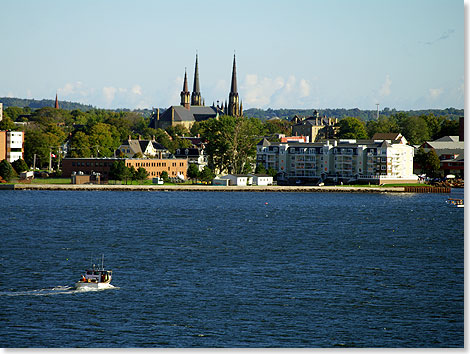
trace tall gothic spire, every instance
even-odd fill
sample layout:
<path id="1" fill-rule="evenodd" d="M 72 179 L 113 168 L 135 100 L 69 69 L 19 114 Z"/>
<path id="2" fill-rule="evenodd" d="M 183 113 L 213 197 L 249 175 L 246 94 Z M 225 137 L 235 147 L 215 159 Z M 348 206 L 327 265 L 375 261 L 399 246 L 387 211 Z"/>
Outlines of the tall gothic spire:
<path id="1" fill-rule="evenodd" d="M 56 92 L 55 105 L 55 109 L 59 109 L 59 106 L 57 93 Z"/>
<path id="2" fill-rule="evenodd" d="M 236 64 L 236 59 L 234 54 L 233 64 L 232 77 L 231 86 L 231 90 L 229 94 L 228 112 L 228 115 L 235 116 L 240 116 L 239 97 L 237 90 Z"/>
<path id="3" fill-rule="evenodd" d="M 190 92 L 188 91 L 187 72 L 185 67 L 185 73 L 183 86 L 183 90 L 180 94 L 181 98 L 181 106 L 183 106 L 188 109 L 190 108 Z"/>
<path id="4" fill-rule="evenodd" d="M 231 93 L 237 93 L 237 85 L 236 68 L 236 60 L 235 55 L 234 53 L 233 66 L 232 74 L 231 87 Z"/>
<path id="5" fill-rule="evenodd" d="M 191 97 L 191 105 L 196 106 L 201 106 L 201 99 L 199 81 L 198 59 L 198 55 L 196 53 L 195 72 L 194 78 L 193 91 Z"/>

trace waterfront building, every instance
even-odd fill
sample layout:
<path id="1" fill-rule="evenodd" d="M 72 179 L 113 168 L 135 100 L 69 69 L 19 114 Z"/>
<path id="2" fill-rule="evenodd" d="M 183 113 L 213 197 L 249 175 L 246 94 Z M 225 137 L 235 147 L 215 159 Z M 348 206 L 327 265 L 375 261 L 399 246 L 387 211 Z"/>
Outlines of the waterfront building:
<path id="1" fill-rule="evenodd" d="M 314 142 L 320 139 L 327 139 L 335 133 L 337 128 L 335 126 L 339 120 L 336 118 L 320 117 L 319 113 L 315 110 L 311 117 L 300 117 L 297 115 L 291 120 L 294 124 L 292 127 L 292 136 L 304 136 L 308 138 L 308 142 Z"/>
<path id="2" fill-rule="evenodd" d="M 226 174 L 228 175 L 224 175 L 217 178 L 219 180 L 225 180 L 229 181 L 224 185 L 239 186 L 246 186 L 251 183 L 248 181 L 252 178 L 248 175 L 242 174 Z M 215 184 L 219 184 L 217 183 L 212 183 Z"/>
<path id="3" fill-rule="evenodd" d="M 463 178 L 464 176 L 464 150 L 465 142 L 458 136 L 445 136 L 433 141 L 427 141 L 421 145 L 425 152 L 429 152 L 431 150 L 435 151 L 440 160 L 441 169 L 443 176 L 451 174 Z M 418 165 L 416 170 L 420 170 Z"/>
<path id="4" fill-rule="evenodd" d="M 330 179 L 343 182 L 367 182 L 380 184 L 387 183 L 398 183 L 415 182 L 418 178 L 413 173 L 413 164 L 414 148 L 406 144 L 406 140 L 328 140 L 312 143 L 273 142 L 263 139 L 257 144 L 257 164 L 261 164 L 267 169 L 272 168 L 278 172 L 278 181 L 292 182 L 319 183 Z"/>
<path id="5" fill-rule="evenodd" d="M 226 114 L 236 116 L 242 116 L 242 104 L 239 98 L 237 87 L 236 64 L 234 55 L 232 75 L 231 88 L 229 95 L 229 103 L 212 104 L 212 106 L 205 106 L 200 90 L 198 56 L 196 55 L 195 71 L 193 85 L 193 91 L 189 93 L 187 73 L 186 69 L 183 82 L 183 88 L 180 94 L 181 100 L 179 106 L 171 106 L 161 114 L 159 109 L 156 109 L 152 116 L 149 127 L 156 129 L 160 128 L 165 129 L 170 126 L 182 125 L 189 129 L 196 122 L 203 121 L 212 118 L 217 118 L 222 115 Z"/>
<path id="6" fill-rule="evenodd" d="M 20 131 L 0 131 L 0 161 L 6 159 L 9 163 L 13 162 L 19 159 L 24 159 L 24 132 Z"/>
<path id="7" fill-rule="evenodd" d="M 165 170 L 170 178 L 174 178 L 187 179 L 187 170 L 188 164 L 187 159 L 162 159 L 156 158 L 152 159 L 130 158 L 65 158 L 62 162 L 62 173 L 64 177 L 69 177 L 74 173 L 79 174 L 80 172 L 91 175 L 94 173 L 99 173 L 105 180 L 109 179 L 110 169 L 115 161 L 123 161 L 127 167 L 133 167 L 137 169 L 140 167 L 144 167 L 149 174 L 148 178 L 160 177 Z"/>

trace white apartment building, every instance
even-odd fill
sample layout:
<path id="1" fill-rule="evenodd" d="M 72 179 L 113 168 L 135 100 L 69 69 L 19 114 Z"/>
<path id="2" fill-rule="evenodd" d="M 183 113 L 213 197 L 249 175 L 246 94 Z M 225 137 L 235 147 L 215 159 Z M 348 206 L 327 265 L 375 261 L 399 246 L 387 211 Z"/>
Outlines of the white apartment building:
<path id="1" fill-rule="evenodd" d="M 414 150 L 412 146 L 407 145 L 405 138 L 398 140 L 327 140 L 323 142 L 311 143 L 271 143 L 264 138 L 257 146 L 257 163 L 263 165 L 267 169 L 272 168 L 281 173 L 280 177 L 292 181 L 321 181 L 329 179 L 347 182 L 359 181 L 375 183 L 399 183 L 414 182 L 418 179 L 413 173 L 413 162 Z"/>
<path id="2" fill-rule="evenodd" d="M 19 159 L 23 159 L 24 149 L 24 132 L 20 131 L 0 131 L 0 161 L 4 159 L 11 163 Z"/>

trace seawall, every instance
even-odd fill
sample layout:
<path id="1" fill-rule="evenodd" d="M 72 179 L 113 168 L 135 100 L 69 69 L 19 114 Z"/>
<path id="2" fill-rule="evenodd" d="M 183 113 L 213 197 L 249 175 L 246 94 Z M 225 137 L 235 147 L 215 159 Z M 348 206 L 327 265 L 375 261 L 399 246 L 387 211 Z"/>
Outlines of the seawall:
<path id="1" fill-rule="evenodd" d="M 99 191 L 189 191 L 232 192 L 298 192 L 303 193 L 324 192 L 368 193 L 417 193 L 421 192 L 434 193 L 450 193 L 450 188 L 446 189 L 440 188 L 435 190 L 431 189 L 422 190 L 418 187 L 410 191 L 407 187 L 368 187 L 332 186 L 235 186 L 192 185 L 91 185 L 53 184 L 13 184 L 9 185 L 0 185 L 0 190 L 50 190 Z"/>

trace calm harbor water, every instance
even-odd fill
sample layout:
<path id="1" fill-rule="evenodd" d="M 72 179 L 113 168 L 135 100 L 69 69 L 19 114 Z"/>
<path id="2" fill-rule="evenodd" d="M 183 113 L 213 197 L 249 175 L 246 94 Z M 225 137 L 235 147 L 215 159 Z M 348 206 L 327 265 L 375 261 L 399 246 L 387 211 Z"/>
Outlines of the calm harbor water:
<path id="1" fill-rule="evenodd" d="M 183 192 L 0 191 L 0 347 L 388 347 L 464 347 L 464 210 L 446 205 L 446 194 L 249 193 Z M 104 252 L 106 266 L 113 270 L 113 290 L 78 292 L 72 287 L 94 256 L 97 264 Z M 463 198 L 463 191 L 456 190 L 451 196 Z"/>

